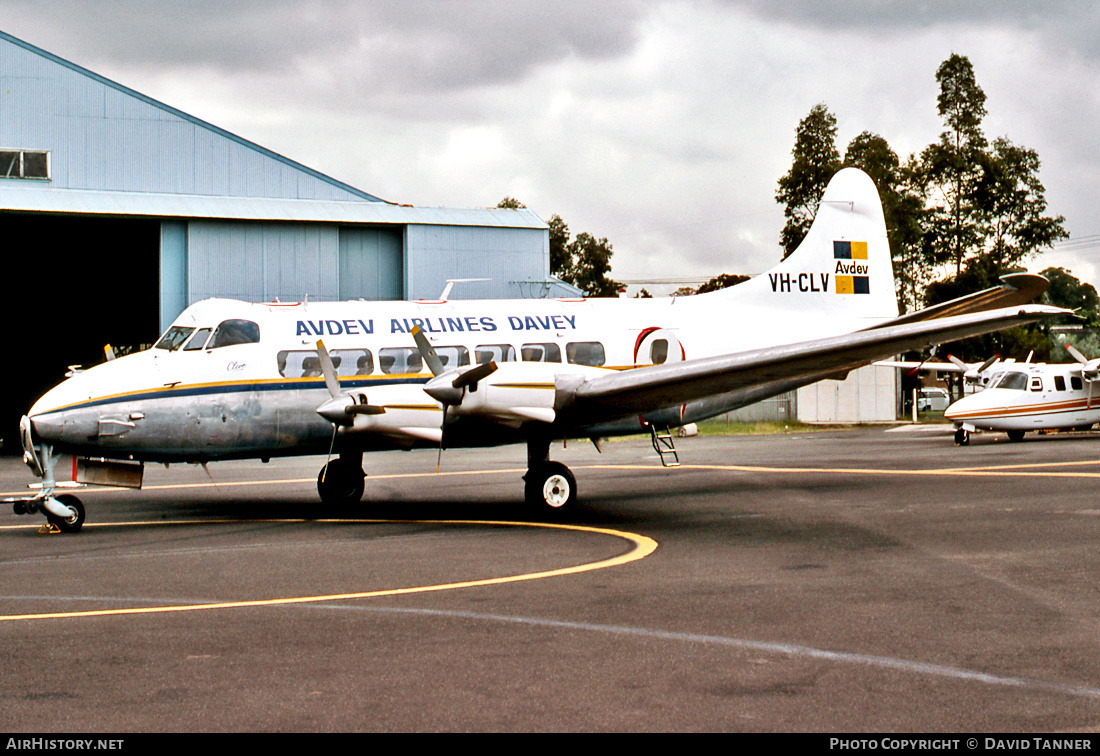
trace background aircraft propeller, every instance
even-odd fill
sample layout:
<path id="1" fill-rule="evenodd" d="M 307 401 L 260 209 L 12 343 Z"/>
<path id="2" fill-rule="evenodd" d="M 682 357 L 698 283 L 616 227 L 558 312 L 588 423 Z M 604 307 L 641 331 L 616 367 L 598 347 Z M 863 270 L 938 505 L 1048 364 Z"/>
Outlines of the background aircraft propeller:
<path id="1" fill-rule="evenodd" d="M 1082 371 L 1082 375 L 1084 379 L 1091 382 L 1100 379 L 1100 358 L 1089 360 L 1077 349 L 1070 344 L 1065 344 L 1065 348 L 1076 361 L 1080 364 Z"/>

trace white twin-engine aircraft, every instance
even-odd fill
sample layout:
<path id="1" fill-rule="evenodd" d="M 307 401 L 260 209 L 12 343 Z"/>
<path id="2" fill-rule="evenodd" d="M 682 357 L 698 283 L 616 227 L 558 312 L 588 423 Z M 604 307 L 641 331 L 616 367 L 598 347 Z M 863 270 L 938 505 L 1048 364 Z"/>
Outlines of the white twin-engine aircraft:
<path id="1" fill-rule="evenodd" d="M 76 373 L 38 400 L 21 423 L 25 460 L 43 481 L 41 493 L 16 502 L 16 512 L 41 512 L 62 532 L 79 529 L 84 507 L 73 495 L 58 495 L 52 469 L 59 454 L 74 455 L 79 481 L 140 487 L 144 462 L 188 462 L 330 453 L 317 481 L 321 499 L 328 504 L 356 503 L 364 492 L 363 452 L 384 449 L 528 445 L 525 499 L 549 512 L 563 513 L 576 501 L 576 481 L 567 466 L 549 459 L 551 440 L 654 432 L 704 419 L 902 352 L 1067 313 L 1057 308 L 1025 304 L 1045 287 L 1045 279 L 1021 274 L 1000 287 L 899 318 L 885 226 L 876 187 L 863 172 L 846 168 L 831 180 L 809 234 L 796 252 L 767 273 L 728 289 L 691 297 L 653 299 L 275 303 L 206 300 L 186 308 L 153 348 Z"/>
<path id="2" fill-rule="evenodd" d="M 954 402 L 943 415 L 956 424 L 955 443 L 961 446 L 969 445 L 970 434 L 978 430 L 1005 431 L 1011 441 L 1021 441 L 1027 431 L 1087 429 L 1100 420 L 1100 359 L 1089 360 L 1071 344 L 1065 347 L 1077 362 L 1059 364 L 1007 362 L 993 368 L 985 390 Z"/>

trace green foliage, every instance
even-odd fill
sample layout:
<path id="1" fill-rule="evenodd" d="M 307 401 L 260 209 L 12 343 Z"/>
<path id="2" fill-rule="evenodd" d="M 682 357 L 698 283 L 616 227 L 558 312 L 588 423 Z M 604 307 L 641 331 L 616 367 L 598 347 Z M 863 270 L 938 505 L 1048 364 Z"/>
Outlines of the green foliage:
<path id="1" fill-rule="evenodd" d="M 613 253 L 612 246 L 606 238 L 597 239 L 588 233 L 581 233 L 571 240 L 569 227 L 560 216 L 556 214 L 548 221 L 550 274 L 581 289 L 587 297 L 617 297 L 624 286 L 608 277 L 611 267 L 610 260 Z M 498 209 L 519 209 L 527 206 L 513 198 L 507 196 L 498 203 Z"/>
<path id="2" fill-rule="evenodd" d="M 775 200 L 784 205 L 785 224 L 781 233 L 781 243 L 784 259 L 796 249 L 810 228 L 819 203 L 828 182 L 841 166 L 840 158 L 836 146 L 837 124 L 835 116 L 822 103 L 814 106 L 798 126 L 791 169 L 780 180 Z"/>
<path id="3" fill-rule="evenodd" d="M 715 291 L 732 286 L 750 279 L 750 276 L 731 274 L 721 274 L 700 285 L 693 293 L 700 294 Z"/>
<path id="4" fill-rule="evenodd" d="M 1086 328 L 1100 328 L 1100 296 L 1092 285 L 1086 282 L 1082 282 L 1065 269 L 1058 267 L 1050 267 L 1040 272 L 1050 282 L 1050 286 L 1043 296 L 1043 303 L 1074 310 L 1080 320 L 1080 324 Z"/>

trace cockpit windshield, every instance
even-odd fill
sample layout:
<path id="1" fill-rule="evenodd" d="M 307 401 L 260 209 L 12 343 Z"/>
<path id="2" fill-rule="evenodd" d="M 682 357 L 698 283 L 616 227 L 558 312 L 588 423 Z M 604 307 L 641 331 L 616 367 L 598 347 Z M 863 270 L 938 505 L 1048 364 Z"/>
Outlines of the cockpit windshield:
<path id="1" fill-rule="evenodd" d="M 1022 391 L 1027 389 L 1028 383 L 1028 375 L 1018 372 L 1006 372 L 995 384 L 991 384 L 991 388 L 1018 390 Z"/>
<path id="2" fill-rule="evenodd" d="M 207 348 L 216 348 L 239 344 L 258 343 L 260 339 L 260 330 L 258 324 L 247 320 L 234 319 L 224 321 L 217 327 Z"/>
<path id="3" fill-rule="evenodd" d="M 190 327 L 173 326 L 155 343 L 154 348 L 170 351 L 174 351 L 178 349 L 195 329 Z"/>

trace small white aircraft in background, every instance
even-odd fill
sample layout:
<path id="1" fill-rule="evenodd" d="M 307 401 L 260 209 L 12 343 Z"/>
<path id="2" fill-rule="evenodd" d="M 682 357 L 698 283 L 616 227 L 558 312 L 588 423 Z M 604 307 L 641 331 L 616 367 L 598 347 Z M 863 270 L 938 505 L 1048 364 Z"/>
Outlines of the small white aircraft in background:
<path id="1" fill-rule="evenodd" d="M 990 378 L 986 389 L 955 402 L 945 412 L 943 416 L 956 424 L 955 445 L 968 445 L 970 434 L 978 430 L 1005 431 L 1011 441 L 1021 441 L 1028 430 L 1086 430 L 1100 420 L 1100 386 L 1095 385 L 1100 379 L 1100 359 L 1089 360 L 1070 344 L 1065 347 L 1077 362 L 1061 364 L 1004 362 L 997 366 Z"/>
<path id="2" fill-rule="evenodd" d="M 186 309 L 152 348 L 79 371 L 40 398 L 20 423 L 26 463 L 43 482 L 40 494 L 14 502 L 19 513 L 42 512 L 59 531 L 76 531 L 84 520 L 84 505 L 73 495 L 57 496 L 53 468 L 60 454 L 74 455 L 78 481 L 140 487 L 145 462 L 191 462 L 329 453 L 317 479 L 320 498 L 329 505 L 358 502 L 364 491 L 363 453 L 374 450 L 527 444 L 526 500 L 549 513 L 562 514 L 576 501 L 576 481 L 567 466 L 549 459 L 551 440 L 645 433 L 671 440 L 668 428 L 679 427 L 907 351 L 1062 315 L 1069 311 L 1030 303 L 1048 284 L 1042 277 L 1024 274 L 1005 277 L 1003 285 L 899 318 L 885 226 L 876 187 L 862 171 L 845 168 L 831 180 L 807 237 L 795 252 L 767 273 L 731 288 L 691 297 L 652 299 L 269 303 L 205 300 Z"/>

